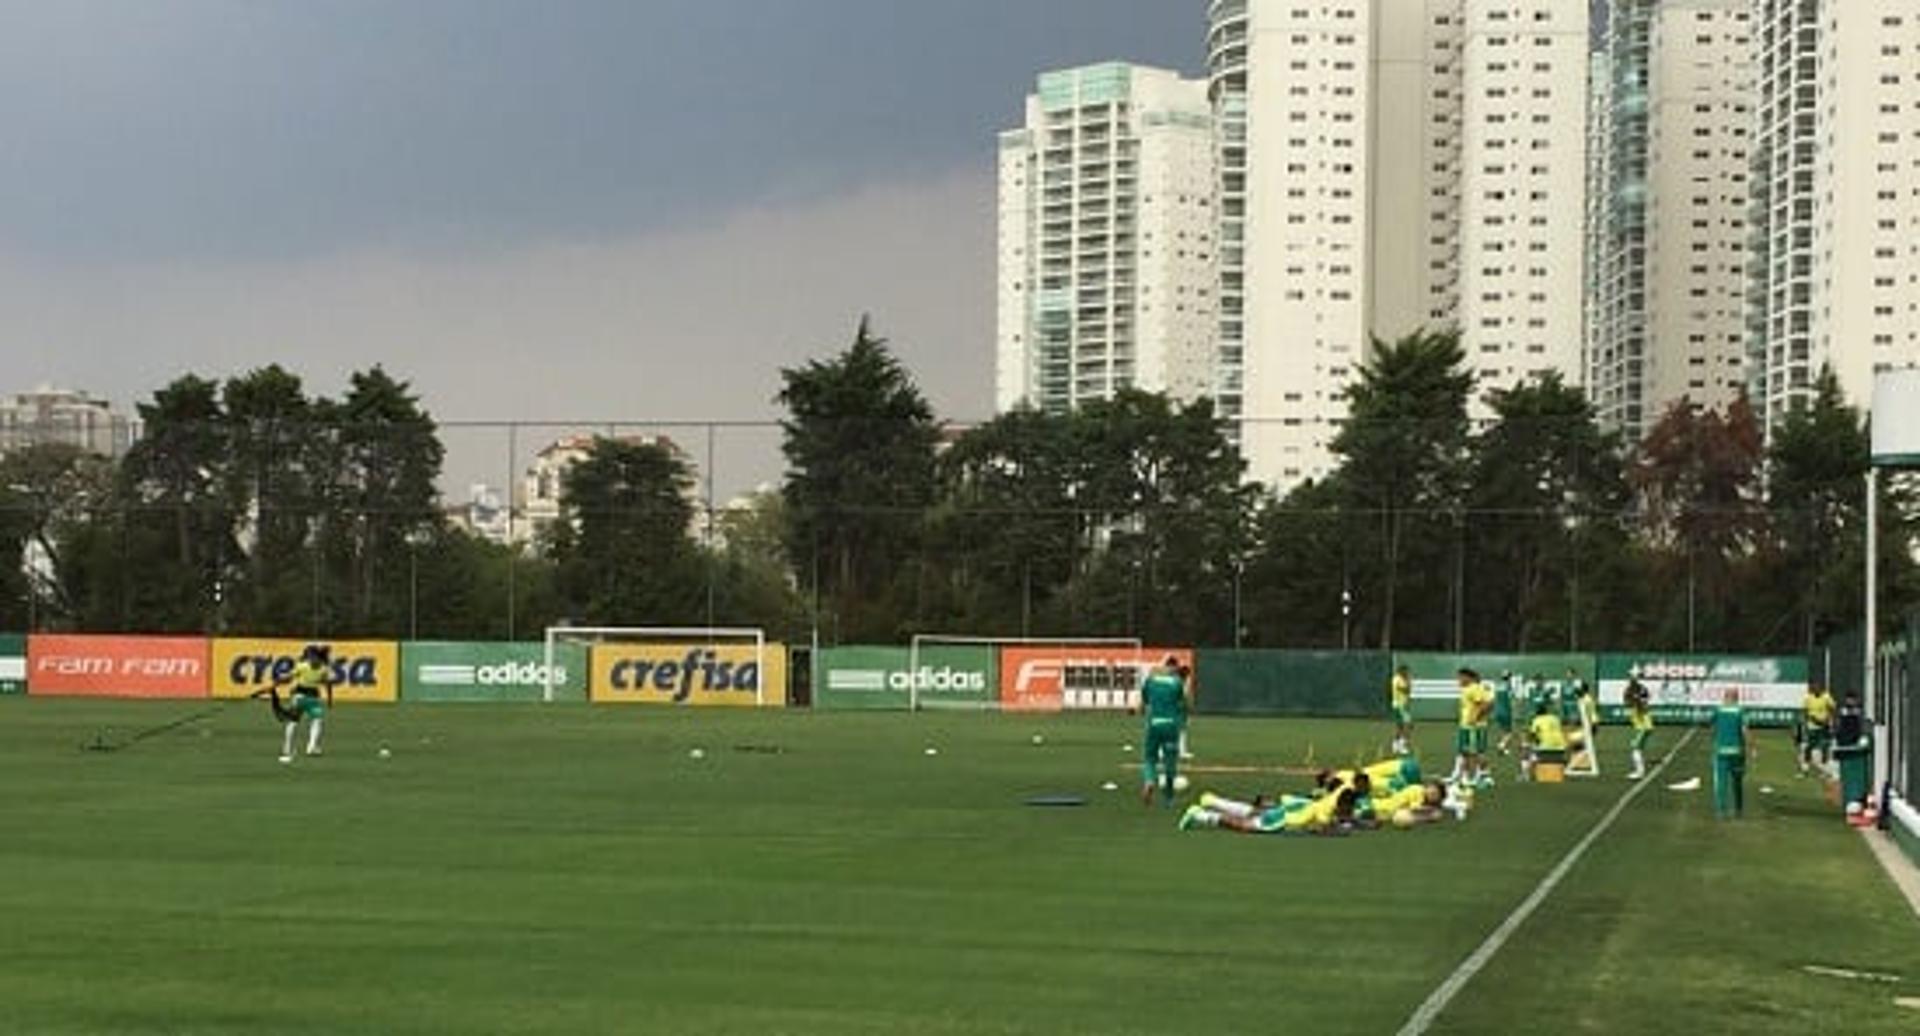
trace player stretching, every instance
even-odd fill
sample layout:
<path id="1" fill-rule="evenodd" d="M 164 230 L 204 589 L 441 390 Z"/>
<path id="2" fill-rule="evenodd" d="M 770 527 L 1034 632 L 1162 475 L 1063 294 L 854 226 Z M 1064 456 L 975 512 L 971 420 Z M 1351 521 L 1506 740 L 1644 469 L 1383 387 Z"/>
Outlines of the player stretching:
<path id="1" fill-rule="evenodd" d="M 1729 688 L 1725 693 L 1722 705 L 1714 711 L 1711 724 L 1715 749 L 1714 780 L 1715 816 L 1721 819 L 1737 818 L 1742 814 L 1744 806 L 1744 779 L 1749 746 L 1744 714 L 1739 702 L 1739 691 Z"/>
<path id="2" fill-rule="evenodd" d="M 1395 734 L 1391 750 L 1397 755 L 1411 754 L 1411 739 L 1413 727 L 1413 718 L 1411 704 L 1412 683 L 1409 666 L 1403 665 L 1395 671 L 1390 684 L 1390 702 L 1395 724 Z"/>
<path id="3" fill-rule="evenodd" d="M 1142 707 L 1147 721 L 1143 739 L 1143 782 L 1141 796 L 1144 804 L 1151 806 L 1156 785 L 1161 789 L 1163 802 L 1171 806 L 1179 758 L 1179 748 L 1186 722 L 1187 710 L 1186 686 L 1178 659 L 1171 656 L 1144 681 L 1141 691 Z"/>
<path id="4" fill-rule="evenodd" d="M 1803 737 L 1799 771 L 1802 776 L 1807 775 L 1813 765 L 1815 752 L 1821 755 L 1820 765 L 1824 768 L 1832 762 L 1833 722 L 1836 711 L 1836 703 L 1829 689 L 1815 686 L 1810 688 L 1804 699 Z"/>
<path id="5" fill-rule="evenodd" d="M 1650 708 L 1650 694 L 1646 687 L 1635 678 L 1630 680 L 1624 692 L 1624 699 L 1632 732 L 1631 749 L 1633 768 L 1628 776 L 1631 781 L 1643 778 L 1646 772 L 1645 749 L 1651 738 L 1655 724 Z"/>
<path id="6" fill-rule="evenodd" d="M 1460 691 L 1455 765 L 1447 783 L 1465 782 L 1471 784 L 1491 781 L 1485 769 L 1483 758 L 1486 749 L 1487 727 L 1494 696 L 1475 670 L 1463 668 L 1456 673 Z"/>
<path id="7" fill-rule="evenodd" d="M 279 760 L 283 764 L 292 762 L 295 738 L 300 719 L 304 717 L 308 723 L 307 756 L 322 755 L 321 742 L 324 717 L 333 695 L 333 681 L 327 648 L 321 645 L 310 645 L 304 649 L 291 675 L 292 690 L 290 702 L 283 705 L 276 687 L 268 690 L 273 711 L 284 724 L 283 747 Z"/>

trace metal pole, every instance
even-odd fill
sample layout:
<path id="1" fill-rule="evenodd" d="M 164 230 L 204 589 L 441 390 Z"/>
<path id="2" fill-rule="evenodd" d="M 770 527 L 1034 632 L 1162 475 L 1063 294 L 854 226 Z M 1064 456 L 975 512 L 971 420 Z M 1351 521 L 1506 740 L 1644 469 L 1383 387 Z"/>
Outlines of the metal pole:
<path id="1" fill-rule="evenodd" d="M 1455 516 L 1456 532 L 1453 650 L 1457 655 L 1463 651 L 1464 635 L 1465 585 L 1465 525 L 1463 512 L 1457 512 Z"/>
<path id="2" fill-rule="evenodd" d="M 1695 556 L 1694 549 L 1690 545 L 1688 560 L 1687 628 L 1687 649 L 1689 654 L 1696 652 L 1696 577 Z"/>
<path id="3" fill-rule="evenodd" d="M 409 574 L 410 578 L 409 611 L 409 640 L 418 641 L 418 579 L 417 548 L 410 540 L 409 545 Z"/>
<path id="4" fill-rule="evenodd" d="M 1890 702 L 1884 701 L 1878 671 L 1878 571 L 1877 558 L 1879 546 L 1878 513 L 1879 477 L 1877 469 L 1870 468 L 1866 478 L 1866 510 L 1864 670 L 1863 691 L 1873 736 L 1874 793 L 1878 795 L 1886 786 L 1890 776 L 1890 761 L 1885 730 L 1881 729 L 1888 716 Z"/>
<path id="5" fill-rule="evenodd" d="M 706 513 L 705 544 L 707 556 L 707 581 L 706 610 L 708 627 L 713 628 L 715 624 L 716 602 L 716 572 L 717 560 L 714 556 L 714 525 L 716 518 L 714 488 L 715 426 L 710 422 L 706 428 L 706 460 L 705 481 Z"/>
<path id="6" fill-rule="evenodd" d="M 514 518 L 516 503 L 515 470 L 516 463 L 518 422 L 509 422 L 506 476 L 507 538 L 507 640 L 517 640 L 517 561 L 519 549 Z"/>

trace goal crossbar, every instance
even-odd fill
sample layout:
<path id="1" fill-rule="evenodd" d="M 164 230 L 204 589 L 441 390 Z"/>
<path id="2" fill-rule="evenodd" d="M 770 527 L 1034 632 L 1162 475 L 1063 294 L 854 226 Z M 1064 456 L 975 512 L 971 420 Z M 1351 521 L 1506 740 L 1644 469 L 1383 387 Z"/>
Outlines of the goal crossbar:
<path id="1" fill-rule="evenodd" d="M 756 670 L 760 675 L 755 691 L 756 705 L 765 706 L 768 679 L 765 652 L 765 631 L 761 628 L 646 626 L 552 626 L 544 630 L 544 670 L 543 701 L 553 702 L 555 694 L 554 675 L 556 659 L 556 644 L 563 639 L 600 643 L 612 637 L 641 641 L 651 638 L 696 642 L 705 641 L 708 646 L 717 646 L 724 640 L 753 643 Z"/>

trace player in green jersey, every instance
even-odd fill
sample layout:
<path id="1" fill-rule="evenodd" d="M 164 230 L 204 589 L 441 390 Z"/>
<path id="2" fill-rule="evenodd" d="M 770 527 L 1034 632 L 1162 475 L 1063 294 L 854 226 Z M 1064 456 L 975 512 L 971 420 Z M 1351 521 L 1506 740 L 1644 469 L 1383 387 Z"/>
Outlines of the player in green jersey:
<path id="1" fill-rule="evenodd" d="M 1143 804 L 1152 805 L 1156 786 L 1160 790 L 1163 803 L 1171 806 L 1178 766 L 1180 742 L 1185 729 L 1188 709 L 1187 684 L 1183 668 L 1177 658 L 1169 656 L 1162 665 L 1154 670 L 1142 685 L 1141 701 L 1146 723 L 1143 738 L 1143 781 L 1141 795 Z"/>
<path id="2" fill-rule="evenodd" d="M 1714 800 L 1716 817 L 1722 819 L 1738 818 L 1744 808 L 1744 778 L 1750 747 L 1744 714 L 1739 702 L 1739 692 L 1729 687 L 1724 696 L 1723 703 L 1714 711 L 1711 724 L 1714 750 Z"/>
<path id="3" fill-rule="evenodd" d="M 1514 738 L 1514 709 L 1516 697 L 1521 689 L 1519 678 L 1509 670 L 1503 674 L 1500 680 L 1494 687 L 1492 722 L 1499 732 L 1497 749 L 1502 756 L 1511 755 Z"/>

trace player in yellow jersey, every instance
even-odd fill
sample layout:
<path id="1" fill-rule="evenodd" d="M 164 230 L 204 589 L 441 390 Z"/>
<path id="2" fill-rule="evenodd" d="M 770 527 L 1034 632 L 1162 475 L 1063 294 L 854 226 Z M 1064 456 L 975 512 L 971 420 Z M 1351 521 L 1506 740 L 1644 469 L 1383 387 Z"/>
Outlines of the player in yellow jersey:
<path id="1" fill-rule="evenodd" d="M 1476 671 L 1463 668 L 1457 672 L 1457 681 L 1460 688 L 1455 765 L 1447 783 L 1491 784 L 1491 775 L 1487 773 L 1484 760 L 1487 744 L 1487 730 L 1495 695 Z"/>
<path id="2" fill-rule="evenodd" d="M 1180 830 L 1217 828 L 1252 834 L 1318 834 L 1338 832 L 1356 826 L 1355 808 L 1363 797 L 1352 788 L 1309 799 L 1289 797 L 1278 802 L 1262 798 L 1250 803 L 1231 800 L 1210 793 L 1202 796 L 1202 801 L 1188 808 L 1179 821 Z"/>
<path id="3" fill-rule="evenodd" d="M 1631 752 L 1633 767 L 1628 776 L 1631 781 L 1643 778 L 1646 772 L 1645 749 L 1653 733 L 1655 725 L 1651 709 L 1651 696 L 1646 687 L 1635 678 L 1629 681 L 1623 696 L 1632 733 Z"/>
<path id="4" fill-rule="evenodd" d="M 1395 728 L 1392 750 L 1395 754 L 1404 755 L 1411 753 L 1411 740 L 1414 723 L 1411 704 L 1412 682 L 1409 666 L 1401 665 L 1393 675 L 1390 684 L 1390 702 Z"/>
<path id="5" fill-rule="evenodd" d="M 1829 689 L 1811 685 L 1803 701 L 1804 711 L 1802 741 L 1799 769 L 1802 776 L 1810 772 L 1816 752 L 1821 756 L 1820 764 L 1823 768 L 1832 765 L 1833 722 L 1838 707 Z"/>

